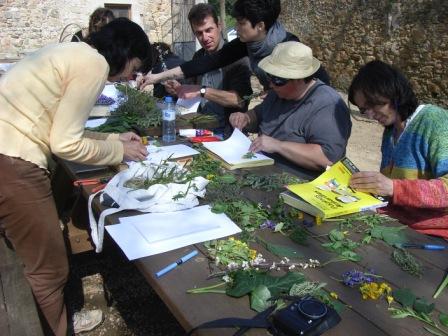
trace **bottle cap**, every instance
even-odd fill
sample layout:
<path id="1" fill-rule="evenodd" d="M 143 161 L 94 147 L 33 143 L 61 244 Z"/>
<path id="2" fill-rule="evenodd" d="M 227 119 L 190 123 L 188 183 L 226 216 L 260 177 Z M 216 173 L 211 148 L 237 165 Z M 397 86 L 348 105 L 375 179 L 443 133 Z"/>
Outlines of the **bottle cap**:
<path id="1" fill-rule="evenodd" d="M 172 97 L 170 96 L 165 96 L 165 103 L 172 103 L 173 101 Z"/>

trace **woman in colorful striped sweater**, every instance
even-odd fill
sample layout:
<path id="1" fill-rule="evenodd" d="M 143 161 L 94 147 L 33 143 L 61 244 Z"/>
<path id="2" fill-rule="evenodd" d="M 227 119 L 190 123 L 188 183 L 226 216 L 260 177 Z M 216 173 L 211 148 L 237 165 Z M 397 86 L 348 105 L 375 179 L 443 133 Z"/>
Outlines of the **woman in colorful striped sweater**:
<path id="1" fill-rule="evenodd" d="M 382 153 L 381 172 L 362 172 L 354 174 L 349 184 L 358 190 L 390 197 L 389 205 L 384 211 L 401 222 L 422 233 L 448 238 L 448 110 L 432 105 L 420 105 L 407 79 L 395 68 L 380 61 L 372 61 L 363 66 L 353 80 L 349 89 L 349 101 L 359 107 L 360 112 L 376 120 L 385 127 L 381 147 Z"/>

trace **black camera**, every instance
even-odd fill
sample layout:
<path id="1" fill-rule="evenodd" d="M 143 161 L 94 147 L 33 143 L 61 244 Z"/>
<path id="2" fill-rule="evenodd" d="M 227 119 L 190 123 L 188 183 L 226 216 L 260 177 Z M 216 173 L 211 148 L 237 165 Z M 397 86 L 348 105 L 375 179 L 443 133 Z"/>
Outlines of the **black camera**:
<path id="1" fill-rule="evenodd" d="M 337 312 L 332 308 L 313 298 L 305 297 L 292 303 L 288 306 L 276 312 L 273 318 L 274 326 L 285 335 L 290 336 L 301 335 L 308 336 L 318 336 L 339 323 L 341 319 Z"/>

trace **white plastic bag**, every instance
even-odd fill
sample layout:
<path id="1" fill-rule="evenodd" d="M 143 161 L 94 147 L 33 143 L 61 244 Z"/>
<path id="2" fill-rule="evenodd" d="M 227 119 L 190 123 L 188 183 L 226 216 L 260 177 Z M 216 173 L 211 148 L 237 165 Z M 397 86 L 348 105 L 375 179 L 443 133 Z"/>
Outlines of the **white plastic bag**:
<path id="1" fill-rule="evenodd" d="M 145 189 L 134 189 L 127 186 L 129 180 L 137 178 L 152 180 L 157 177 L 169 175 L 173 177 L 175 181 L 186 179 L 182 177 L 186 174 L 186 170 L 178 163 L 165 161 L 159 164 L 149 162 L 137 163 L 132 164 L 129 169 L 123 171 L 115 175 L 108 183 L 103 192 L 112 198 L 118 206 L 118 208 L 111 208 L 104 210 L 101 214 L 97 223 L 93 214 L 92 201 L 98 193 L 90 195 L 88 204 L 91 233 L 92 239 L 96 247 L 96 252 L 101 252 L 102 248 L 104 233 L 104 225 L 105 217 L 111 214 L 119 212 L 123 210 L 137 210 L 143 212 L 166 212 L 177 211 L 192 208 L 199 204 L 198 197 L 204 197 L 208 180 L 202 177 L 196 177 L 190 181 L 183 183 L 154 184 Z M 101 195 L 101 202 L 105 197 Z"/>

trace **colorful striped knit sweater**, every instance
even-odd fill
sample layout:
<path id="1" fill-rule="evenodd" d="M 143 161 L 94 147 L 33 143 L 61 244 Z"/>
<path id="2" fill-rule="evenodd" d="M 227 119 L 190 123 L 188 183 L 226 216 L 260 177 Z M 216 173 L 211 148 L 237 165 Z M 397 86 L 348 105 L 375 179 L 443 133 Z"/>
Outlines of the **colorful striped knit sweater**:
<path id="1" fill-rule="evenodd" d="M 434 105 L 426 105 L 417 109 L 396 144 L 394 144 L 392 129 L 386 129 L 383 135 L 381 171 L 384 175 L 393 179 L 394 193 L 389 205 L 384 211 L 401 222 L 422 233 L 448 238 L 448 111 Z"/>

